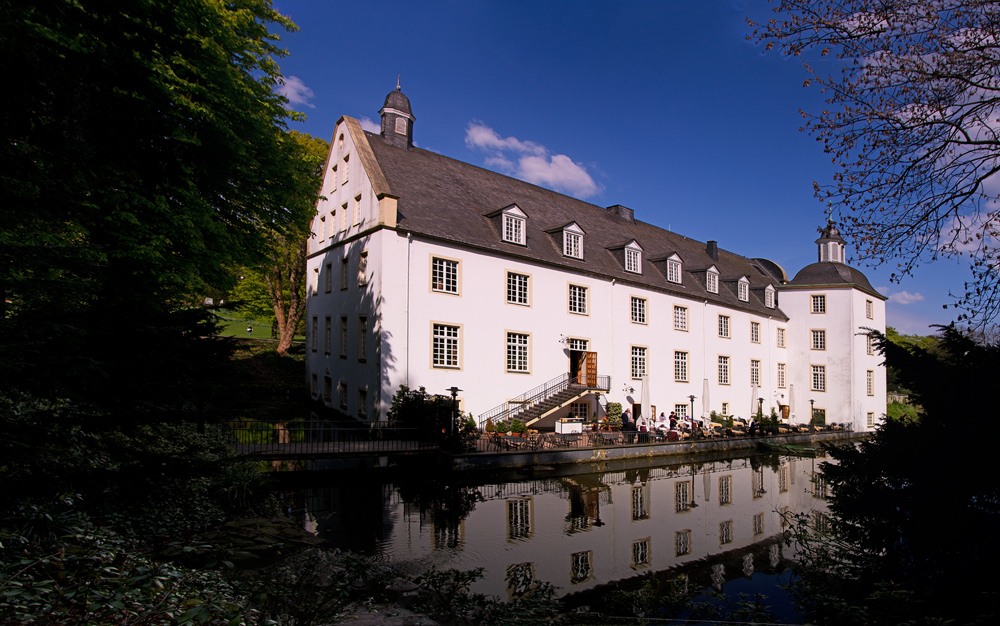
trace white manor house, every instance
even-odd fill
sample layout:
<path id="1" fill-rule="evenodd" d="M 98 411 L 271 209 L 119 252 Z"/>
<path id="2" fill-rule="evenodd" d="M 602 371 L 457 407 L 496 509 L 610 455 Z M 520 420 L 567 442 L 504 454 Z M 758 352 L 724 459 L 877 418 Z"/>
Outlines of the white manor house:
<path id="1" fill-rule="evenodd" d="M 791 280 L 780 266 L 763 258 L 748 258 L 635 219 L 632 209 L 617 205 L 604 208 L 413 146 L 411 102 L 398 88 L 388 94 L 381 112 L 381 134 L 363 131 L 358 120 L 342 116 L 336 124 L 308 249 L 306 378 L 313 398 L 338 411 L 365 421 L 383 419 L 400 384 L 444 395 L 454 388 L 463 411 L 479 418 L 532 406 L 519 415 L 535 428 L 551 428 L 560 417 L 604 415 L 607 402 L 620 402 L 637 415 L 645 383 L 653 413 L 748 415 L 773 408 L 791 424 L 810 422 L 810 409 L 827 423 L 850 423 L 856 431 L 871 429 L 886 410 L 886 373 L 866 329 L 885 330 L 885 300 L 860 271 L 845 265 L 845 242 L 832 224 L 818 238 L 818 261 L 801 269 Z"/>

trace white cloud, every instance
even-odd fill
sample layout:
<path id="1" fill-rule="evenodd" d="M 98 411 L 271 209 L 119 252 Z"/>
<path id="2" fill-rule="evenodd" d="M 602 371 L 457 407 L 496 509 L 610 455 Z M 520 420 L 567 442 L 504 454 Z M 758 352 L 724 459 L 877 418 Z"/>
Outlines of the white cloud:
<path id="1" fill-rule="evenodd" d="M 295 76 L 283 77 L 283 84 L 277 90 L 278 93 L 288 99 L 290 105 L 304 105 L 315 109 L 315 105 L 307 101 L 314 96 L 314 93 L 302 80 Z"/>
<path id="2" fill-rule="evenodd" d="M 923 295 L 919 293 L 914 293 L 912 294 L 906 291 L 902 291 L 889 295 L 889 301 L 901 305 L 906 305 L 925 300 Z"/>
<path id="3" fill-rule="evenodd" d="M 877 286 L 875 287 L 876 291 L 877 291 L 883 295 L 888 296 L 889 292 L 889 287 L 887 286 Z"/>
<path id="4" fill-rule="evenodd" d="M 485 165 L 534 184 L 548 187 L 583 199 L 600 194 L 603 190 L 593 179 L 584 166 L 561 154 L 552 155 L 543 145 L 530 141 L 523 141 L 513 137 L 501 137 L 496 131 L 482 123 L 474 121 L 467 126 L 466 145 L 470 148 L 490 153 L 485 159 Z"/>
<path id="5" fill-rule="evenodd" d="M 376 134 L 381 132 L 381 127 L 380 123 L 374 121 L 367 117 L 360 117 L 360 124 L 363 130 L 371 132 Z"/>

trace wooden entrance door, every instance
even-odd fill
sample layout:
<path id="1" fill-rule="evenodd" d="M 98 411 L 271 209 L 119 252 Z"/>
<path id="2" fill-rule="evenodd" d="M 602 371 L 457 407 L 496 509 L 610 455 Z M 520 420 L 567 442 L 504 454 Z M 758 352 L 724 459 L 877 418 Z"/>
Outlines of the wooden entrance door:
<path id="1" fill-rule="evenodd" d="M 585 352 L 585 364 L 586 384 L 590 387 L 597 387 L 597 352 Z"/>

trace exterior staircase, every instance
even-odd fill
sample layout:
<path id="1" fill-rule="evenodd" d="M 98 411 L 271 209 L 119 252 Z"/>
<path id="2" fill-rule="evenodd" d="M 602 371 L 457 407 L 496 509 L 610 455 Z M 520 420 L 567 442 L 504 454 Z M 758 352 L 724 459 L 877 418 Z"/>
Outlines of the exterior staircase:
<path id="1" fill-rule="evenodd" d="M 589 393 L 598 392 L 606 392 L 610 390 L 610 376 L 597 376 L 588 381 L 585 376 L 571 376 L 567 373 L 551 380 L 540 386 L 506 402 L 479 416 L 477 425 L 482 429 L 489 418 L 495 423 L 519 418 L 528 427 L 555 410 Z"/>

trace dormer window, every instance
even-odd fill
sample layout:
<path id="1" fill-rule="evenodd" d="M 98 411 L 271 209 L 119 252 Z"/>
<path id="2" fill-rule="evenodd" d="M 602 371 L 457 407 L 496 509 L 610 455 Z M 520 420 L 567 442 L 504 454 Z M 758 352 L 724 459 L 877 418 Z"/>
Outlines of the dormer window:
<path id="1" fill-rule="evenodd" d="M 526 216 L 516 205 L 504 210 L 502 214 L 502 236 L 504 241 L 521 245 L 525 245 L 526 236 L 525 232 Z"/>
<path id="2" fill-rule="evenodd" d="M 706 287 L 708 292 L 718 294 L 719 274 L 714 266 L 708 270 L 706 276 Z"/>
<path id="3" fill-rule="evenodd" d="M 775 308 L 775 291 L 772 285 L 768 285 L 765 291 L 765 306 L 768 308 Z"/>
<path id="4" fill-rule="evenodd" d="M 642 261 L 641 257 L 642 249 L 634 240 L 625 247 L 625 270 L 628 272 L 640 274 L 642 273 Z"/>
<path id="5" fill-rule="evenodd" d="M 563 228 L 563 252 L 564 256 L 580 259 L 583 259 L 583 231 L 575 222 Z"/>
<path id="6" fill-rule="evenodd" d="M 682 281 L 682 275 L 681 270 L 682 268 L 681 259 L 675 254 L 669 257 L 667 261 L 667 278 L 669 282 L 680 284 Z"/>
<path id="7" fill-rule="evenodd" d="M 738 285 L 738 298 L 740 301 L 747 302 L 749 298 L 749 280 L 744 276 L 739 280 Z"/>

